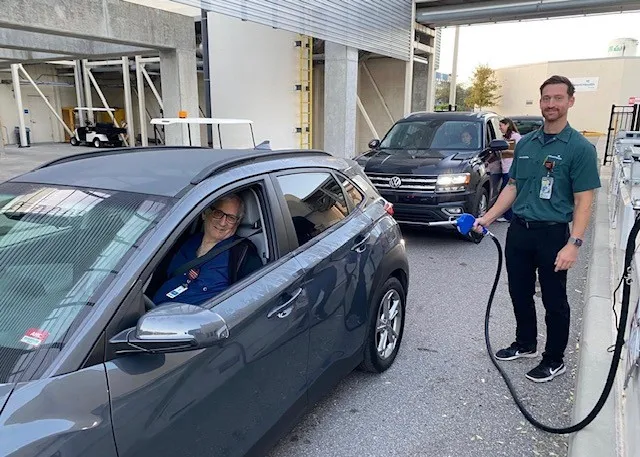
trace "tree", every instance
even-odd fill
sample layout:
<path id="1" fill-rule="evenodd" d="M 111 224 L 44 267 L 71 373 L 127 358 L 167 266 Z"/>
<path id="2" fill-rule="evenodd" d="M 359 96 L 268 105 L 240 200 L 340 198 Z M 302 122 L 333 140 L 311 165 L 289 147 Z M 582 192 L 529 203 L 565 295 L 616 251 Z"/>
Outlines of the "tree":
<path id="1" fill-rule="evenodd" d="M 435 105 L 441 107 L 449 105 L 450 85 L 450 81 L 440 81 L 436 86 Z M 459 83 L 456 88 L 456 103 L 458 111 L 465 111 L 470 109 L 465 102 L 467 95 L 467 90 Z"/>
<path id="2" fill-rule="evenodd" d="M 500 86 L 496 79 L 495 71 L 486 65 L 478 65 L 474 71 L 472 83 L 465 100 L 466 104 L 472 107 L 477 106 L 481 109 L 484 107 L 495 106 L 501 97 L 498 93 Z"/>

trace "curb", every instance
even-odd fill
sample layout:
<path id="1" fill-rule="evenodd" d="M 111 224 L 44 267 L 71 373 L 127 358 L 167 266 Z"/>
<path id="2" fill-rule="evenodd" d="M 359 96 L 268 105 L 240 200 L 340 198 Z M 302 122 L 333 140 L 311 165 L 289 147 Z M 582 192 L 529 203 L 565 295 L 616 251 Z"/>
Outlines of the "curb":
<path id="1" fill-rule="evenodd" d="M 609 206 L 607 190 L 610 178 L 610 169 L 601 167 L 601 186 L 596 195 L 596 208 L 591 220 L 594 228 L 593 246 L 587 280 L 578 368 L 575 401 L 572 416 L 572 424 L 583 420 L 595 405 L 603 389 L 611 362 L 611 354 L 606 350 L 614 341 L 612 324 L 611 258 L 611 248 L 608 210 Z M 615 411 L 616 397 L 616 383 L 603 408 L 596 418 L 585 428 L 570 437 L 568 457 L 584 457 L 588 456 L 611 457 L 618 457 Z"/>

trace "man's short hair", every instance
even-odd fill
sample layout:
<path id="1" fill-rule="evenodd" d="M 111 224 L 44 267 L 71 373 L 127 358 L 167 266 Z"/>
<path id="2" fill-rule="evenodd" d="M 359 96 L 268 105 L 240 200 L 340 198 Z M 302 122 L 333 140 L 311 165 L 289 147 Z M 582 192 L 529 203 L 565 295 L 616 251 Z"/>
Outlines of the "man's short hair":
<path id="1" fill-rule="evenodd" d="M 567 87 L 567 92 L 570 98 L 574 95 L 575 91 L 575 87 L 569 78 L 563 76 L 557 75 L 553 75 L 545 81 L 543 83 L 540 87 L 540 91 L 541 95 L 543 90 L 547 85 L 558 84 L 565 84 Z"/>
<path id="2" fill-rule="evenodd" d="M 234 201 L 238 204 L 239 212 L 238 216 L 241 220 L 244 215 L 245 207 L 243 199 L 236 194 L 228 194 L 221 197 L 214 201 L 210 208 L 214 208 L 218 203 L 226 201 Z"/>

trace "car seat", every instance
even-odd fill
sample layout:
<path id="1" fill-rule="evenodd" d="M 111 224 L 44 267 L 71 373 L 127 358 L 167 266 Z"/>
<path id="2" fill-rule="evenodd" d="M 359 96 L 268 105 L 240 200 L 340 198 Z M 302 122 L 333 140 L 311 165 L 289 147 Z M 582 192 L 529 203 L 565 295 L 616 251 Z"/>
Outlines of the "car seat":
<path id="1" fill-rule="evenodd" d="M 247 189 L 237 193 L 244 203 L 244 215 L 238 228 L 236 234 L 239 236 L 248 238 L 256 247 L 259 255 L 263 264 L 266 264 L 270 257 L 268 241 L 264 229 L 265 223 L 261 203 L 257 193 L 252 189 Z"/>

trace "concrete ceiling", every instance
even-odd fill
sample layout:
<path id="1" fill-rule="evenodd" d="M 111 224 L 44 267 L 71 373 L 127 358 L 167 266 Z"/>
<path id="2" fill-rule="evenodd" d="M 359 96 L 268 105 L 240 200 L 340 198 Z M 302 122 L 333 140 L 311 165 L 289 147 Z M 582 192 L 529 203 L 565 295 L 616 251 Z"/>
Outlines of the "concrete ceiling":
<path id="1" fill-rule="evenodd" d="M 433 27 L 440 27 L 456 25 L 465 25 L 563 17 L 634 11 L 640 11 L 640 1 L 636 0 L 416 0 L 416 22 Z"/>
<path id="2" fill-rule="evenodd" d="M 31 63 L 84 58 L 101 60 L 136 55 L 156 55 L 162 50 L 182 49 L 195 51 L 194 20 L 186 10 L 173 2 L 166 0 L 167 9 L 147 7 L 148 2 L 154 4 L 162 0 L 138 0 L 134 1 L 112 0 L 57 0 L 53 2 L 49 0 L 2 0 L 0 11 L 0 66 L 4 67 L 11 63 Z"/>

